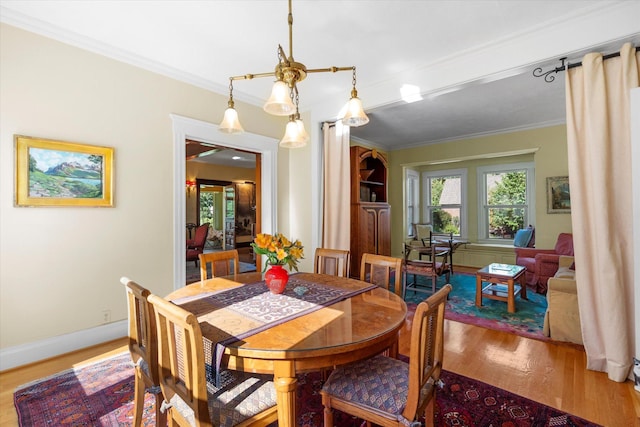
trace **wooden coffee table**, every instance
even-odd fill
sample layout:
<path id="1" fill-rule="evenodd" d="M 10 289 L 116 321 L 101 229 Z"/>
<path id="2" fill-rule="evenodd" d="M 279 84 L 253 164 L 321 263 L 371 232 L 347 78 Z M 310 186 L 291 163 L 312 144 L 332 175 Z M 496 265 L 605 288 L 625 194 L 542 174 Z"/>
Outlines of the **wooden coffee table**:
<path id="1" fill-rule="evenodd" d="M 515 306 L 515 298 L 519 293 L 522 299 L 527 299 L 525 277 L 525 267 L 514 265 L 493 263 L 477 271 L 476 276 L 476 307 L 482 307 L 482 297 L 507 302 L 508 313 L 513 313 L 516 311 Z M 483 282 L 489 283 L 483 287 Z M 514 284 L 519 281 L 519 285 Z"/>

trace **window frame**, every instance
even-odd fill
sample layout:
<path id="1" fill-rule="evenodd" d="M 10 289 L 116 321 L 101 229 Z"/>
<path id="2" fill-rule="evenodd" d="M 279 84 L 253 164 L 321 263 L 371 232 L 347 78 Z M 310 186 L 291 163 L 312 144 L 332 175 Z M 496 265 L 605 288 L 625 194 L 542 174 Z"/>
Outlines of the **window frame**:
<path id="1" fill-rule="evenodd" d="M 431 185 L 430 180 L 434 178 L 447 177 L 460 177 L 460 205 L 444 205 L 438 206 L 439 210 L 447 207 L 458 208 L 460 211 L 460 233 L 453 236 L 463 238 L 468 234 L 467 221 L 468 216 L 467 213 L 468 168 L 458 168 L 456 169 L 449 169 L 433 171 L 423 171 L 421 183 L 423 189 L 422 194 L 423 205 L 422 212 L 424 221 L 431 220 L 431 211 L 433 207 L 431 204 Z"/>
<path id="2" fill-rule="evenodd" d="M 535 164 L 532 160 L 531 162 L 521 162 L 480 166 L 476 169 L 478 202 L 477 210 L 478 214 L 478 243 L 512 246 L 514 239 L 493 239 L 489 238 L 488 212 L 489 206 L 484 204 L 487 199 L 486 175 L 490 173 L 501 173 L 526 170 L 526 186 L 525 203 L 524 226 L 529 225 L 535 226 L 535 194 L 536 190 L 535 181 Z M 508 205 L 516 207 L 516 205 Z"/>
<path id="3" fill-rule="evenodd" d="M 414 237 L 415 231 L 412 225 L 416 223 L 420 223 L 420 208 L 421 204 L 420 197 L 420 174 L 418 171 L 411 169 L 405 169 L 405 209 L 406 233 L 407 237 Z M 412 218 L 409 218 L 409 212 L 410 206 L 414 207 Z M 409 182 L 414 182 L 412 187 Z"/>

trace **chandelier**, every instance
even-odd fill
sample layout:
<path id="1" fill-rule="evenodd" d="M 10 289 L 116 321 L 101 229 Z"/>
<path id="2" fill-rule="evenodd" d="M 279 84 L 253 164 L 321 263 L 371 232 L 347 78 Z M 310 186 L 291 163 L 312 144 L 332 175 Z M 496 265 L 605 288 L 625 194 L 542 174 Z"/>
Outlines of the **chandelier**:
<path id="1" fill-rule="evenodd" d="M 288 24 L 289 28 L 289 55 L 287 56 L 281 45 L 277 45 L 278 62 L 273 72 L 234 76 L 229 78 L 229 97 L 228 106 L 218 130 L 227 133 L 240 133 L 244 131 L 239 121 L 237 112 L 234 107 L 233 94 L 233 80 L 249 80 L 262 77 L 275 76 L 276 80 L 273 86 L 271 95 L 262 108 L 268 113 L 280 116 L 289 116 L 289 120 L 286 126 L 284 138 L 280 141 L 280 146 L 290 148 L 302 147 L 311 139 L 305 129 L 298 110 L 299 98 L 298 83 L 305 79 L 309 73 L 348 71 L 353 72 L 351 96 L 344 109 L 345 114 L 341 120 L 343 124 L 354 127 L 365 125 L 369 120 L 364 111 L 356 89 L 356 67 L 334 67 L 315 69 L 307 69 L 305 65 L 294 60 L 292 44 L 292 28 L 293 24 L 292 7 L 292 0 L 289 0 Z"/>

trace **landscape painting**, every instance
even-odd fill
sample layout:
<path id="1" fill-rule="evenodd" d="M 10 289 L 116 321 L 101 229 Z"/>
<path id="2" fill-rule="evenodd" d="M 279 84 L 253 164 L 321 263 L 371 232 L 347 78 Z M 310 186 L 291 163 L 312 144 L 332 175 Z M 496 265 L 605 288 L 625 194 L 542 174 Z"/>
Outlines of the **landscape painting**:
<path id="1" fill-rule="evenodd" d="M 570 213 L 571 211 L 570 189 L 569 184 L 569 178 L 566 176 L 562 177 L 547 177 L 547 213 Z"/>
<path id="2" fill-rule="evenodd" d="M 112 193 L 111 189 L 113 149 L 111 148 L 17 136 L 16 141 L 16 206 L 112 206 Z"/>

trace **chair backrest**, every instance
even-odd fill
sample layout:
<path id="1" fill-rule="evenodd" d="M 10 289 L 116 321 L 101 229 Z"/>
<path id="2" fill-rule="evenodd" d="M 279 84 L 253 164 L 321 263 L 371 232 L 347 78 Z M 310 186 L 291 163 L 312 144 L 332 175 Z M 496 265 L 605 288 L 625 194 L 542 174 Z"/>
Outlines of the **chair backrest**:
<path id="1" fill-rule="evenodd" d="M 153 305 L 157 328 L 157 337 L 159 349 L 160 385 L 166 400 L 171 401 L 176 394 L 194 413 L 196 425 L 211 426 L 211 421 L 209 413 L 205 371 L 203 340 L 200 326 L 195 315 L 174 304 L 155 295 L 150 295 L 149 302 Z M 171 418 L 178 418 L 180 425 L 188 425 L 178 411 L 171 411 Z"/>
<path id="2" fill-rule="evenodd" d="M 120 280 L 125 286 L 127 294 L 129 327 L 128 325 L 129 342 L 128 345 L 134 365 L 144 360 L 149 368 L 149 378 L 153 384 L 159 385 L 158 352 L 156 334 L 156 325 L 153 308 L 148 301 L 150 291 L 126 277 L 122 277 Z M 140 371 L 145 375 L 145 371 Z"/>
<path id="3" fill-rule="evenodd" d="M 237 249 L 232 249 L 234 250 L 221 251 L 199 254 L 201 278 L 201 280 L 207 280 L 208 278 L 207 264 L 211 264 L 211 277 L 226 276 L 239 273 L 239 255 Z"/>
<path id="4" fill-rule="evenodd" d="M 453 287 L 447 283 L 439 290 L 425 301 L 418 304 L 412 321 L 411 332 L 411 343 L 409 365 L 409 378 L 407 402 L 403 413 L 404 419 L 414 420 L 417 414 L 424 413 L 426 407 L 429 402 L 430 390 L 437 386 L 441 373 L 443 361 L 444 335 L 444 322 L 447 297 Z"/>
<path id="5" fill-rule="evenodd" d="M 415 223 L 413 224 L 414 230 L 414 236 L 417 240 L 422 241 L 426 243 L 427 239 L 430 238 L 430 234 L 433 229 L 431 224 L 423 224 Z"/>
<path id="6" fill-rule="evenodd" d="M 390 291 L 390 284 L 393 283 L 395 293 L 400 296 L 403 296 L 402 285 L 402 268 L 403 260 L 400 258 L 368 253 L 364 253 L 361 260 L 360 276 L 360 280 L 368 282 L 385 288 Z"/>
<path id="7" fill-rule="evenodd" d="M 560 233 L 557 240 L 554 250 L 555 250 L 556 254 L 570 256 L 574 256 L 574 250 L 572 234 L 570 233 Z"/>
<path id="8" fill-rule="evenodd" d="M 204 223 L 196 228 L 193 241 L 193 247 L 196 249 L 202 250 L 206 244 L 206 240 L 208 233 L 209 223 Z"/>
<path id="9" fill-rule="evenodd" d="M 347 277 L 350 265 L 350 254 L 349 250 L 345 250 L 322 248 L 317 248 L 315 252 L 314 261 L 314 272 L 320 274 L 325 274 L 344 277 Z"/>

